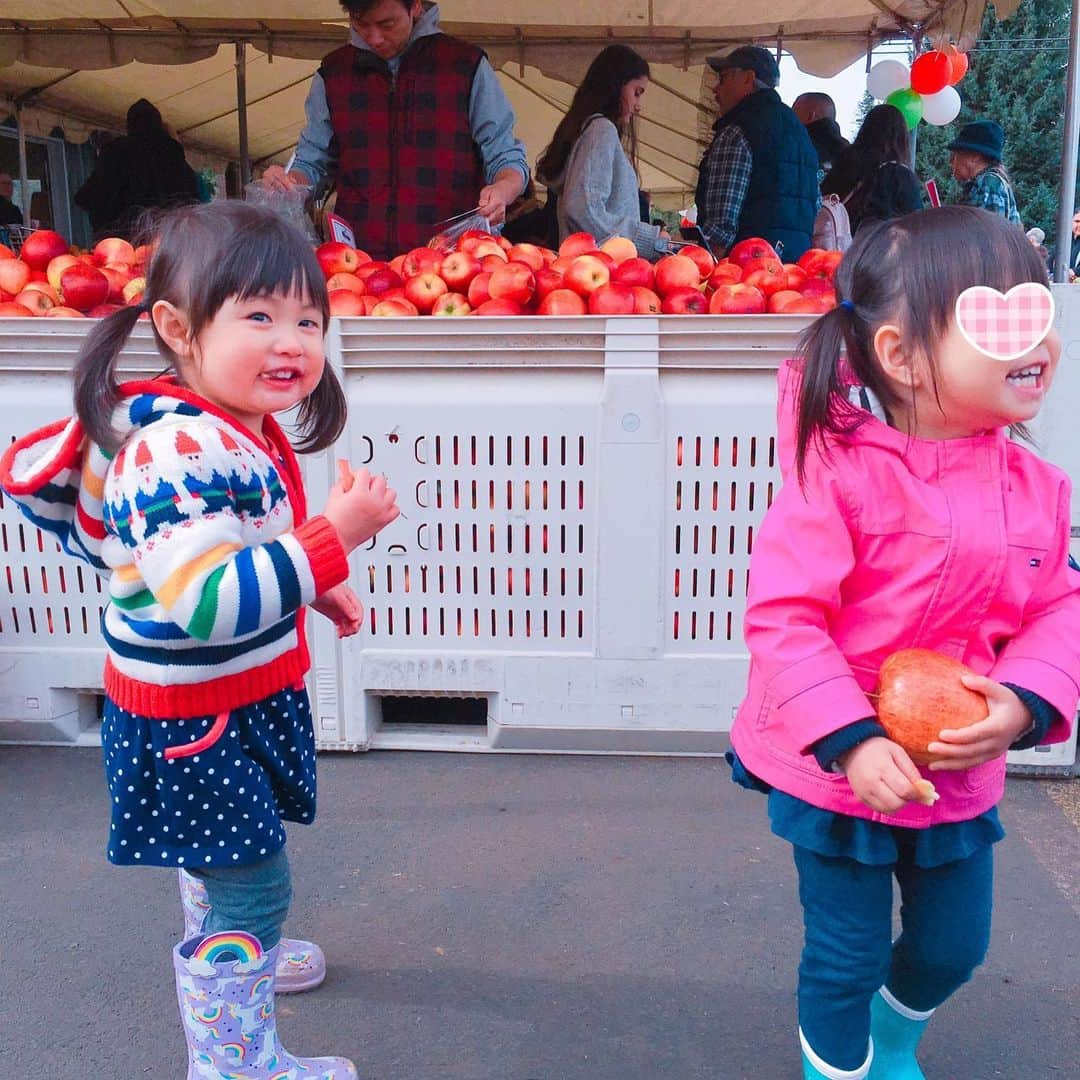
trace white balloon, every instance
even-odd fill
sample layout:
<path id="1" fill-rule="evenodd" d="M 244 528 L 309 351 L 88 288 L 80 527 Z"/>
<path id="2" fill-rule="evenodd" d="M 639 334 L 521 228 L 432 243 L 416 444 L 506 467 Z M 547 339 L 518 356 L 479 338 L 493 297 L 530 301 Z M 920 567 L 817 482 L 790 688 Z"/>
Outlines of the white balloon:
<path id="1" fill-rule="evenodd" d="M 961 108 L 961 99 L 956 89 L 952 86 L 947 86 L 936 94 L 923 96 L 923 120 L 934 126 L 944 126 L 955 120 Z"/>
<path id="2" fill-rule="evenodd" d="M 883 60 L 874 65 L 868 74 L 867 83 L 867 90 L 875 99 L 883 101 L 894 91 L 908 87 L 910 83 L 910 70 L 908 66 L 896 60 Z"/>

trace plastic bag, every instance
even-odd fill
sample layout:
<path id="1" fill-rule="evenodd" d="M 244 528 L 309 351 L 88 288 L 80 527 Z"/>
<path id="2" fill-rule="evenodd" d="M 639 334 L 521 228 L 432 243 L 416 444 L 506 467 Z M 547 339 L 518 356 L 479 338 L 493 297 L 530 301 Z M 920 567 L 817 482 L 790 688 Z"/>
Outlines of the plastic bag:
<path id="1" fill-rule="evenodd" d="M 265 186 L 258 180 L 247 185 L 245 189 L 245 200 L 255 205 L 272 210 L 299 229 L 310 242 L 316 245 L 320 242 L 314 228 L 313 223 L 305 208 L 312 191 L 311 185 L 297 184 L 287 191 L 272 189 Z"/>
<path id="2" fill-rule="evenodd" d="M 456 250 L 461 237 L 468 231 L 475 230 L 492 235 L 492 229 L 489 220 L 475 210 L 462 214 L 439 223 L 435 226 L 435 233 L 426 246 L 443 254 L 448 254 Z"/>

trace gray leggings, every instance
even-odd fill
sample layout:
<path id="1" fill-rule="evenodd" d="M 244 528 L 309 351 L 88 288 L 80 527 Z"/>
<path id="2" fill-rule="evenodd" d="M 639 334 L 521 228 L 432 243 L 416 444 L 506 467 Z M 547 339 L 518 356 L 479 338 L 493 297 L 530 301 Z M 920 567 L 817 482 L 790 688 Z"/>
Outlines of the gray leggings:
<path id="1" fill-rule="evenodd" d="M 224 931 L 244 931 L 255 936 L 266 950 L 277 945 L 281 937 L 281 929 L 289 909 L 292 891 L 290 869 L 285 847 L 263 861 L 240 866 L 225 866 L 191 870 L 204 884 L 211 910 L 203 928 L 204 933 L 216 933 Z"/>

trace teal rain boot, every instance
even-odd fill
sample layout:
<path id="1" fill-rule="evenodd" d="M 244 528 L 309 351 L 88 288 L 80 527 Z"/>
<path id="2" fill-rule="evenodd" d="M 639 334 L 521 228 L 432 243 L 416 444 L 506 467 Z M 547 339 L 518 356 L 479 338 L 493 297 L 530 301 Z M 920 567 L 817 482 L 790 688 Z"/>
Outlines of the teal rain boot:
<path id="1" fill-rule="evenodd" d="M 867 1057 L 863 1064 L 854 1070 L 842 1070 L 829 1065 L 814 1052 L 800 1028 L 799 1037 L 802 1050 L 803 1070 L 803 1080 L 866 1080 L 871 1074 L 871 1067 L 874 1060 L 874 1045 L 872 1039 L 868 1050 Z"/>
<path id="2" fill-rule="evenodd" d="M 871 1035 L 875 1053 L 868 1080 L 926 1080 L 916 1060 L 915 1050 L 934 1011 L 918 1012 L 903 1005 L 883 986 L 873 997 L 871 1005 Z"/>

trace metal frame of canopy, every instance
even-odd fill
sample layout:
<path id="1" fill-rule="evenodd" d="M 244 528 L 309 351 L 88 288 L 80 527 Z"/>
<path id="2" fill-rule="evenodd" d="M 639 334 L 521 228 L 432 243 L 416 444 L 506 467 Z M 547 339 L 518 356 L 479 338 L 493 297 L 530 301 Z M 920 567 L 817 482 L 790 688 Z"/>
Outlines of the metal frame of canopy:
<path id="1" fill-rule="evenodd" d="M 1057 221 L 1057 237 L 1066 239 L 1070 233 L 1077 173 L 1077 156 L 1080 151 L 1080 0 L 1072 0 L 1062 160 Z M 241 183 L 245 185 L 250 181 L 251 163 L 248 142 L 245 45 L 252 42 L 272 54 L 274 42 L 300 35 L 307 41 L 333 47 L 341 38 L 322 31 L 290 31 L 285 34 L 275 33 L 263 24 L 257 28 L 218 35 L 217 44 L 232 43 L 235 51 L 236 94 Z M 31 221 L 25 129 L 20 112 L 28 101 L 45 89 L 68 77 L 64 75 L 40 87 L 24 92 L 15 99 L 22 210 L 25 226 Z M 687 34 L 680 40 L 667 35 L 631 30 L 619 34 L 618 39 L 629 44 L 655 44 L 659 37 L 668 38 L 671 45 L 681 45 L 689 61 L 690 49 L 717 48 L 734 43 L 734 39 L 722 37 L 701 38 Z M 484 35 L 476 41 L 482 45 L 516 45 L 522 49 L 520 63 L 524 70 L 526 33 L 516 27 L 507 33 Z M 144 37 L 155 32 L 111 28 L 99 22 L 96 27 L 59 29 L 54 32 L 76 35 L 81 33 L 112 34 L 137 33 Z M 1054 281 L 1065 282 L 1068 270 L 1068 248 L 1062 239 L 1056 245 L 1053 272 Z M 557 39 L 543 33 L 542 40 L 548 44 L 570 43 L 580 40 L 565 28 Z M 803 40 L 853 36 L 842 32 L 815 31 L 798 35 Z M 903 31 L 871 35 L 868 47 L 888 38 L 903 36 Z M 923 28 L 914 24 L 905 30 L 914 39 L 922 38 Z M 784 45 L 784 27 L 779 27 L 776 41 L 778 57 Z M 883 13 L 895 17 L 896 12 L 881 3 Z M 187 33 L 185 27 L 173 25 Z"/>

